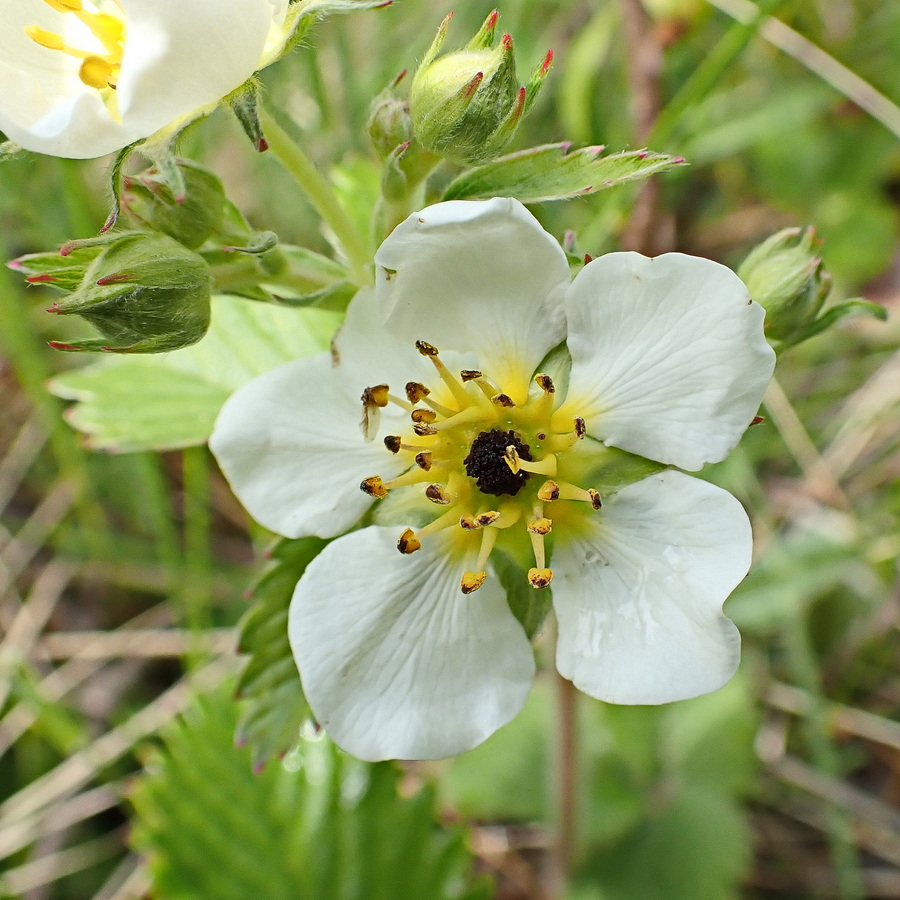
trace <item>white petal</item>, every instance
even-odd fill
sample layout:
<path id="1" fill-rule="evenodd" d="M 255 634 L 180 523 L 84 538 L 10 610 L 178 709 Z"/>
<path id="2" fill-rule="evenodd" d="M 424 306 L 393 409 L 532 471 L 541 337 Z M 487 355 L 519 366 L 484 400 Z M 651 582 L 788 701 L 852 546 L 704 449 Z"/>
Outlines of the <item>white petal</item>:
<path id="1" fill-rule="evenodd" d="M 0 131 L 28 150 L 73 158 L 104 156 L 218 100 L 249 78 L 257 66 L 271 29 L 277 29 L 287 8 L 284 0 L 226 0 L 214 3 L 198 0 L 122 0 L 127 30 L 125 51 L 116 96 L 121 121 L 112 116 L 98 91 L 85 85 L 78 77 L 79 61 L 63 53 L 40 47 L 28 38 L 23 29 L 34 24 L 62 36 L 73 45 L 88 50 L 94 49 L 95 39 L 71 14 L 58 13 L 40 0 L 0 0 Z"/>
<path id="2" fill-rule="evenodd" d="M 588 433 L 610 445 L 689 470 L 699 470 L 705 463 L 720 461 L 733 449 L 755 414 L 772 373 L 775 357 L 763 335 L 764 309 L 751 301 L 744 285 L 731 270 L 711 261 L 675 253 L 651 259 L 635 253 L 612 253 L 589 263 L 573 281 L 566 301 L 569 320 L 568 345 L 573 362 L 567 407 L 586 419 Z"/>
<path id="3" fill-rule="evenodd" d="M 384 327 L 373 289 L 363 289 L 355 295 L 348 307 L 346 319 L 333 340 L 333 354 L 347 384 L 352 385 L 358 397 L 365 387 L 386 383 L 399 396 L 404 396 L 404 386 L 409 381 L 434 380 L 434 367 L 415 350 L 414 342 L 402 340 Z"/>
<path id="4" fill-rule="evenodd" d="M 298 584 L 290 607 L 289 635 L 308 701 L 327 733 L 343 748 L 361 759 L 437 759 L 474 748 L 516 715 L 525 702 L 534 674 L 533 654 L 521 627 L 511 613 L 496 578 L 490 578 L 475 594 L 463 595 L 458 586 L 463 567 L 447 554 L 447 537 L 440 535 L 423 541 L 422 549 L 408 557 L 396 550 L 397 530 L 373 527 L 348 534 L 331 544 L 312 562 Z"/>
<path id="5" fill-rule="evenodd" d="M 652 476 L 612 495 L 582 534 L 558 542 L 554 554 L 553 601 L 559 627 L 557 666 L 561 674 L 589 695 L 610 702 L 626 704 L 657 704 L 696 696 L 719 689 L 734 673 L 740 659 L 740 637 L 735 625 L 721 612 L 723 602 L 748 571 L 753 541 L 749 521 L 739 502 L 724 490 L 679 472 L 669 471 Z"/>
<path id="6" fill-rule="evenodd" d="M 128 33 L 117 94 L 123 122 L 146 136 L 185 115 L 217 102 L 249 78 L 259 64 L 274 21 L 284 13 L 283 4 L 274 4 L 268 0 L 173 0 L 120 0 L 127 17 Z"/>
<path id="7" fill-rule="evenodd" d="M 513 199 L 499 198 L 487 201 L 454 201 L 437 204 L 415 213 L 397 227 L 376 253 L 378 295 L 387 328 L 408 341 L 424 340 L 443 350 L 474 351 L 481 369 L 515 399 L 523 399 L 530 377 L 544 355 L 564 338 L 563 292 L 570 281 L 567 260 L 561 248 L 523 205 Z"/>
<path id="8" fill-rule="evenodd" d="M 257 521 L 274 532 L 290 537 L 309 536 L 332 537 L 354 525 L 371 504 L 371 498 L 358 489 L 362 479 L 377 474 L 386 479 L 399 474 L 404 464 L 378 441 L 365 442 L 359 428 L 362 406 L 358 399 L 354 403 L 326 353 L 280 366 L 246 384 L 227 400 L 217 420 L 209 444 L 237 497 Z"/>

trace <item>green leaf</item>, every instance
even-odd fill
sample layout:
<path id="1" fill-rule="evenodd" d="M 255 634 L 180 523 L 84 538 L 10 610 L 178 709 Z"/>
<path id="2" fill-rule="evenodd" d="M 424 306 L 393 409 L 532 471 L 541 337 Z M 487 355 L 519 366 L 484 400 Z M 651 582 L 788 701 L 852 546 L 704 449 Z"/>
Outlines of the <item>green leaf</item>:
<path id="1" fill-rule="evenodd" d="M 301 727 L 311 716 L 289 644 L 287 628 L 288 608 L 296 585 L 305 568 L 328 542 L 317 538 L 306 538 L 297 540 L 281 539 L 271 553 L 271 563 L 252 590 L 254 604 L 241 623 L 239 651 L 252 655 L 238 682 L 238 696 L 245 701 L 237 730 L 238 743 L 251 746 L 255 766 L 259 766 L 272 756 L 287 753 L 297 742 Z"/>
<path id="2" fill-rule="evenodd" d="M 643 150 L 601 156 L 602 147 L 589 147 L 571 151 L 569 142 L 539 146 L 508 155 L 463 173 L 450 184 L 444 193 L 443 200 L 486 199 L 493 197 L 513 197 L 525 203 L 573 198 L 650 176 L 684 164 L 684 159 Z"/>
<path id="3" fill-rule="evenodd" d="M 235 706 L 223 692 L 200 699 L 188 715 L 164 732 L 163 747 L 153 754 L 131 797 L 137 815 L 131 843 L 147 860 L 153 896 L 173 900 L 195 900 L 200 897 L 218 900 L 337 900 L 342 897 L 375 900 L 488 900 L 491 886 L 471 878 L 472 861 L 459 830 L 439 827 L 432 788 L 426 787 L 401 798 L 397 790 L 403 772 L 393 763 L 364 764 L 344 756 L 327 740 L 304 742 L 290 760 L 295 771 L 272 765 L 253 775 L 248 751 L 234 746 Z"/>
<path id="4" fill-rule="evenodd" d="M 93 448 L 120 451 L 178 448 L 202 444 L 209 438 L 215 418 L 226 398 L 241 385 L 279 364 L 324 350 L 340 320 L 336 314 L 321 310 L 291 310 L 223 296 L 213 298 L 212 326 L 206 336 L 195 345 L 165 355 L 146 357 L 103 357 L 85 367 L 62 374 L 51 381 L 48 388 L 59 397 L 77 401 L 67 414 L 70 424 L 87 435 L 87 444 Z"/>

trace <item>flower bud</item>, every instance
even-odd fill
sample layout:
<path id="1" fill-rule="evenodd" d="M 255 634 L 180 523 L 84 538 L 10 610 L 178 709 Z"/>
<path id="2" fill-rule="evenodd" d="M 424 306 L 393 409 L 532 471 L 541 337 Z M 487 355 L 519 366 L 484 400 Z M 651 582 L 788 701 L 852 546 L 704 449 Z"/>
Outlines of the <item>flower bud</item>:
<path id="1" fill-rule="evenodd" d="M 372 103 L 367 124 L 367 129 L 376 151 L 382 160 L 386 160 L 397 147 L 410 141 L 412 134 L 412 124 L 409 111 L 409 103 L 396 96 L 394 89 L 406 75 L 405 69 L 393 81 L 386 90 L 382 91 Z"/>
<path id="2" fill-rule="evenodd" d="M 211 276 L 205 260 L 166 235 L 130 232 L 115 234 L 85 242 L 75 242 L 62 248 L 57 271 L 49 271 L 45 254 L 37 254 L 12 262 L 13 269 L 28 272 L 42 267 L 43 272 L 28 279 L 31 283 L 42 282 L 66 291 L 68 296 L 47 310 L 62 315 L 77 314 L 92 324 L 103 337 L 74 344 L 52 343 L 55 348 L 70 350 L 103 350 L 117 352 L 164 352 L 193 344 L 206 334 L 210 319 Z M 81 277 L 77 285 L 72 287 L 79 269 Z"/>
<path id="3" fill-rule="evenodd" d="M 830 291 L 832 282 L 830 274 L 824 270 L 821 259 L 816 252 L 820 242 L 815 236 L 814 229 L 789 228 L 776 233 L 751 251 L 738 270 L 738 274 L 747 286 L 752 298 L 766 309 L 765 331 L 769 338 L 791 344 L 798 342 L 814 322 Z"/>
<path id="4" fill-rule="evenodd" d="M 517 86 L 512 37 L 506 33 L 494 47 L 495 29 L 499 13 L 493 11 L 469 43 L 462 49 L 438 58 L 451 16 L 443 21 L 413 80 L 410 98 L 410 110 L 415 137 L 426 149 L 460 163 L 475 164 L 494 158 L 512 138 L 524 113 L 532 104 L 550 68 L 552 53 L 548 53 L 541 65 L 535 70 L 526 86 Z"/>
<path id="5" fill-rule="evenodd" d="M 122 198 L 124 211 L 142 225 L 170 236 L 190 249 L 196 249 L 220 230 L 224 213 L 226 197 L 221 181 L 215 174 L 197 163 L 186 159 L 178 159 L 175 164 L 184 184 L 183 194 L 176 195 L 170 184 L 156 168 L 149 169 L 135 177 L 127 177 L 124 182 L 125 191 Z"/>

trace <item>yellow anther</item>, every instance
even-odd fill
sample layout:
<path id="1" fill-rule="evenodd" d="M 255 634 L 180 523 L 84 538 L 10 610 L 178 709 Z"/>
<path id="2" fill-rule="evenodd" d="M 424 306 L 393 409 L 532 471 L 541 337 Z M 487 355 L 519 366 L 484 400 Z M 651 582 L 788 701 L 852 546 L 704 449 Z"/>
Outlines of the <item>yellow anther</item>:
<path id="1" fill-rule="evenodd" d="M 538 499 L 547 502 L 552 502 L 558 500 L 560 496 L 560 489 L 558 484 L 551 480 L 547 480 L 538 491 L 537 494 Z"/>
<path id="2" fill-rule="evenodd" d="M 508 395 L 504 393 L 499 393 L 491 396 L 491 402 L 500 407 L 507 408 L 511 408 L 516 405 L 512 398 Z"/>
<path id="3" fill-rule="evenodd" d="M 406 384 L 405 389 L 408 400 L 413 404 L 417 403 L 432 392 L 425 385 L 418 382 L 411 381 Z"/>
<path id="4" fill-rule="evenodd" d="M 88 86 L 99 90 L 111 86 L 114 82 L 116 68 L 105 59 L 98 56 L 89 56 L 83 62 L 79 71 L 79 79 Z"/>
<path id="5" fill-rule="evenodd" d="M 421 340 L 417 340 L 415 343 L 416 348 L 421 355 L 436 359 L 439 353 L 438 349 L 428 342 Z"/>
<path id="6" fill-rule="evenodd" d="M 532 587 L 536 589 L 546 588 L 551 582 L 553 578 L 553 571 L 549 568 L 531 568 L 528 573 L 528 580 Z"/>
<path id="7" fill-rule="evenodd" d="M 438 350 L 432 345 L 424 341 L 416 341 L 416 348 L 420 354 L 429 358 L 435 367 L 439 375 L 451 392 L 457 403 L 464 407 L 472 402 L 470 397 L 464 386 L 456 379 L 439 358 Z"/>
<path id="8" fill-rule="evenodd" d="M 369 495 L 377 499 L 383 499 L 388 495 L 388 491 L 385 486 L 380 476 L 375 475 L 364 479 L 360 484 L 360 490 Z"/>
<path id="9" fill-rule="evenodd" d="M 487 577 L 487 573 L 483 571 L 477 572 L 467 571 L 462 575 L 460 588 L 463 594 L 469 594 L 478 590 L 483 584 Z"/>
<path id="10" fill-rule="evenodd" d="M 463 530 L 470 531 L 476 530 L 482 527 L 474 516 L 468 515 L 462 515 L 459 520 L 459 525 Z"/>
<path id="11" fill-rule="evenodd" d="M 540 460 L 533 461 L 523 460 L 519 455 L 514 445 L 508 445 L 505 451 L 504 459 L 510 469 L 514 474 L 523 471 L 546 475 L 555 475 L 557 471 L 557 459 L 552 453 Z"/>
<path id="12" fill-rule="evenodd" d="M 387 407 L 389 400 L 389 387 L 386 383 L 373 386 L 366 387 L 361 396 L 361 400 L 365 406 L 376 406 L 382 408 Z"/>
<path id="13" fill-rule="evenodd" d="M 478 527 L 483 528 L 487 527 L 497 522 L 501 515 L 499 511 L 492 510 L 481 513 L 474 517 L 474 521 Z"/>
<path id="14" fill-rule="evenodd" d="M 414 423 L 432 423 L 437 419 L 437 415 L 433 410 L 427 409 L 413 409 L 411 413 L 411 418 Z"/>
<path id="15" fill-rule="evenodd" d="M 403 554 L 410 554 L 417 551 L 421 548 L 421 543 L 416 537 L 412 529 L 406 528 L 398 539 L 397 546 L 398 550 Z"/>
<path id="16" fill-rule="evenodd" d="M 449 505 L 452 499 L 451 495 L 445 490 L 443 486 L 437 483 L 432 483 L 427 486 L 425 492 L 425 496 L 432 502 L 439 505 Z"/>
<path id="17" fill-rule="evenodd" d="M 545 393 L 551 394 L 555 392 L 555 387 L 551 377 L 543 373 L 539 373 L 534 376 L 534 380 Z"/>
<path id="18" fill-rule="evenodd" d="M 65 43 L 60 35 L 50 32 L 35 25 L 25 27 L 25 34 L 33 41 L 41 46 L 52 50 L 63 51 L 67 49 Z"/>
<path id="19" fill-rule="evenodd" d="M 541 517 L 535 519 L 528 523 L 527 527 L 529 532 L 538 535 L 545 535 L 551 532 L 552 528 L 552 520 L 545 517 Z"/>
<path id="20" fill-rule="evenodd" d="M 59 35 L 34 25 L 25 28 L 26 34 L 34 41 L 45 48 L 61 52 L 74 58 L 83 60 L 78 72 L 80 80 L 89 87 L 100 90 L 115 86 L 124 51 L 125 31 L 124 21 L 114 15 L 86 10 L 80 0 L 44 0 L 51 8 L 60 13 L 73 13 L 90 30 L 106 51 L 104 55 L 70 46 Z"/>

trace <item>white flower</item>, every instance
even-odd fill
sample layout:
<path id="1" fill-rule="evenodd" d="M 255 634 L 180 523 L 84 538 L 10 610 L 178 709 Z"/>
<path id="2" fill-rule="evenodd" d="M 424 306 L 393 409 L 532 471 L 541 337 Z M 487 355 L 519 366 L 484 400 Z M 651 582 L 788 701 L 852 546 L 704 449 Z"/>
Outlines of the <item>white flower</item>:
<path id="1" fill-rule="evenodd" d="M 87 158 L 105 155 L 180 121 L 187 121 L 206 112 L 273 58 L 276 46 L 285 41 L 281 30 L 289 0 L 63 0 L 0 0 L 0 130 L 11 140 L 29 150 L 62 157 Z"/>
<path id="2" fill-rule="evenodd" d="M 734 273 L 715 263 L 677 253 L 650 259 L 629 252 L 596 258 L 571 280 L 565 254 L 524 207 L 512 199 L 485 202 L 447 202 L 416 213 L 397 228 L 377 252 L 378 287 L 355 297 L 332 354 L 292 362 L 249 383 L 226 402 L 210 443 L 238 496 L 258 521 L 282 535 L 334 537 L 353 527 L 374 503 L 375 522 L 332 541 L 302 575 L 291 604 L 289 634 L 309 702 L 323 726 L 347 751 L 364 758 L 441 758 L 474 747 L 515 715 L 524 703 L 535 669 L 530 645 L 491 566 L 498 550 L 517 562 L 535 589 L 551 586 L 558 628 L 558 671 L 591 696 L 617 703 L 658 704 L 715 690 L 729 679 L 738 664 L 740 636 L 720 608 L 750 566 L 751 534 L 747 515 L 730 493 L 678 471 L 664 470 L 602 498 L 590 487 L 618 448 L 691 471 L 727 456 L 757 411 L 775 358 L 762 333 L 763 312 Z M 556 376 L 541 368 L 556 359 Z"/>

